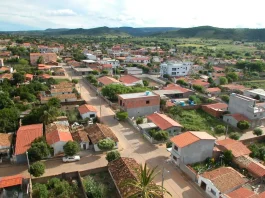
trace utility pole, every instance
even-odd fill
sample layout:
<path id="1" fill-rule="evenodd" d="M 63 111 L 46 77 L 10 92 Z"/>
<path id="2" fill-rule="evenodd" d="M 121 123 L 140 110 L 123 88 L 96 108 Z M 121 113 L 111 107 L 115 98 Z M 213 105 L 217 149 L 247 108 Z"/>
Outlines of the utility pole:
<path id="1" fill-rule="evenodd" d="M 228 125 L 227 123 L 226 129 L 225 140 L 227 137 L 228 129 Z"/>

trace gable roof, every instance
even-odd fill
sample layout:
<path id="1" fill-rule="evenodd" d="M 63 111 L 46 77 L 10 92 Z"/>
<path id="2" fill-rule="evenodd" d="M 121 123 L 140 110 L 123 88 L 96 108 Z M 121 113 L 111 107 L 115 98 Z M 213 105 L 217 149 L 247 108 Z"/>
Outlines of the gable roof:
<path id="1" fill-rule="evenodd" d="M 240 167 L 246 168 L 249 172 L 255 175 L 255 176 L 262 177 L 265 175 L 265 166 L 264 166 L 258 162 L 257 162 L 252 158 L 246 155 L 242 156 L 240 156 L 235 159 L 235 161 L 239 166 L 240 164 Z"/>
<path id="2" fill-rule="evenodd" d="M 4 133 L 0 133 L 0 146 L 6 147 L 10 147 L 11 146 L 11 142 L 12 140 L 13 134 L 9 133 L 10 134 Z"/>
<path id="3" fill-rule="evenodd" d="M 89 140 L 87 132 L 83 130 L 79 130 L 73 133 L 72 134 L 72 138 L 77 142 L 89 142 Z"/>
<path id="4" fill-rule="evenodd" d="M 159 113 L 154 113 L 152 114 L 147 116 L 147 118 L 153 122 L 155 124 L 162 130 L 165 130 L 172 127 L 182 127 L 179 123 L 167 116 L 167 115 Z"/>
<path id="5" fill-rule="evenodd" d="M 217 87 L 212 87 L 214 88 L 208 88 L 207 87 L 206 92 L 212 93 L 213 92 L 221 92 L 221 89 Z"/>
<path id="6" fill-rule="evenodd" d="M 176 84 L 168 84 L 167 86 L 162 88 L 162 90 L 175 90 L 179 91 L 183 93 L 192 92 L 192 90 L 184 88 Z"/>
<path id="7" fill-rule="evenodd" d="M 131 75 L 124 75 L 126 76 L 121 76 L 119 80 L 121 82 L 127 84 L 131 84 L 141 80 L 141 79 Z"/>
<path id="8" fill-rule="evenodd" d="M 80 114 L 84 114 L 88 112 L 97 112 L 96 108 L 94 106 L 86 104 L 80 106 L 79 105 L 78 110 Z"/>
<path id="9" fill-rule="evenodd" d="M 43 133 L 43 124 L 31 124 L 33 125 L 28 125 L 22 126 L 18 129 L 17 134 L 16 140 L 15 155 L 18 155 L 23 154 L 30 148 L 31 144 L 36 138 L 41 137 L 42 137 Z"/>
<path id="10" fill-rule="evenodd" d="M 242 175 L 231 167 L 222 167 L 208 172 L 204 172 L 201 176 L 205 178 L 210 180 L 218 190 L 222 193 L 224 193 L 237 187 L 242 185 L 246 183 L 246 180 L 245 180 L 243 175 Z"/>
<path id="11" fill-rule="evenodd" d="M 250 198 L 254 196 L 255 195 L 257 195 L 254 192 L 246 188 L 242 187 L 238 189 L 227 194 L 228 197 L 231 198 Z"/>
<path id="12" fill-rule="evenodd" d="M 120 158 L 115 160 L 108 163 L 108 169 L 113 179 L 115 184 L 119 191 L 121 195 L 121 197 L 123 197 L 127 196 L 135 190 L 132 188 L 125 187 L 123 186 L 123 182 L 127 179 L 134 179 L 136 180 L 137 173 L 136 172 L 140 167 L 140 165 L 132 158 L 128 158 L 122 157 Z"/>
<path id="13" fill-rule="evenodd" d="M 9 176 L 5 177 L 1 177 L 0 180 L 0 189 L 3 188 L 10 187 L 18 185 L 21 185 L 23 180 L 23 176 L 19 174 L 17 175 Z"/>
<path id="14" fill-rule="evenodd" d="M 110 138 L 116 142 L 118 142 L 118 139 L 111 129 L 107 126 L 103 124 L 96 123 L 91 126 L 86 128 L 85 131 L 87 132 L 88 136 L 92 143 L 92 144 L 96 144 L 101 140 L 108 138 Z"/>
<path id="15" fill-rule="evenodd" d="M 104 85 L 108 85 L 114 83 L 121 83 L 119 81 L 114 78 L 106 76 L 104 76 L 99 78 L 98 77 L 98 82 L 102 83 Z"/>
<path id="16" fill-rule="evenodd" d="M 231 150 L 234 157 L 238 157 L 244 155 L 249 155 L 251 152 L 243 143 L 229 138 L 226 139 L 217 141 L 216 140 L 216 144 L 218 148 L 222 151 Z"/>
<path id="17" fill-rule="evenodd" d="M 171 141 L 172 142 L 179 147 L 182 148 L 194 143 L 200 140 L 213 140 L 217 139 L 205 132 L 198 132 L 192 131 L 194 132 L 187 131 L 189 132 L 185 132 L 173 137 L 173 138 L 170 139 Z"/>
<path id="18" fill-rule="evenodd" d="M 224 103 L 215 103 L 213 104 L 201 105 L 206 107 L 209 108 L 216 110 L 220 110 L 221 109 L 222 110 L 227 109 L 228 105 Z"/>
<path id="19" fill-rule="evenodd" d="M 245 121 L 243 120 L 248 121 L 250 121 L 247 117 L 241 114 L 237 113 L 233 114 L 227 114 L 224 116 L 231 116 L 232 117 L 239 122 L 240 121 Z"/>
<path id="20" fill-rule="evenodd" d="M 47 124 L 46 131 L 46 140 L 49 145 L 51 145 L 57 142 L 61 142 L 60 141 L 64 142 L 73 141 L 73 139 L 68 127 L 68 126 L 57 123 L 52 123 L 48 125 Z"/>

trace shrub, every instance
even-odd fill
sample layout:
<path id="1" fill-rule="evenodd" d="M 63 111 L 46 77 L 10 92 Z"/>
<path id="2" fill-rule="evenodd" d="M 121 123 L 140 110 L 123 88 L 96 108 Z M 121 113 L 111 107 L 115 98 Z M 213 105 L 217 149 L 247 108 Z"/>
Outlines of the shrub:
<path id="1" fill-rule="evenodd" d="M 49 192 L 46 185 L 45 184 L 41 184 L 37 183 L 33 185 L 33 195 L 32 193 L 33 198 L 48 198 Z"/>
<path id="2" fill-rule="evenodd" d="M 51 148 L 43 138 L 42 139 L 38 139 L 34 140 L 29 149 L 28 152 L 29 159 L 32 161 L 36 161 L 41 160 L 47 157 L 51 154 L 52 149 Z"/>
<path id="3" fill-rule="evenodd" d="M 170 108 L 169 113 L 175 116 L 177 115 L 181 115 L 183 111 L 183 109 L 179 106 L 174 106 Z"/>
<path id="4" fill-rule="evenodd" d="M 117 112 L 116 115 L 117 119 L 121 121 L 126 120 L 128 117 L 128 113 L 127 112 L 119 111 L 121 112 Z"/>
<path id="5" fill-rule="evenodd" d="M 192 87 L 194 87 L 192 88 L 199 92 L 204 92 L 204 90 L 203 86 L 194 84 Z"/>
<path id="6" fill-rule="evenodd" d="M 236 140 L 240 140 L 238 139 L 242 136 L 237 132 L 233 132 L 229 134 L 229 136 L 230 138 Z"/>
<path id="7" fill-rule="evenodd" d="M 94 75 L 98 75 L 99 73 L 97 70 L 93 70 L 91 73 Z"/>
<path id="8" fill-rule="evenodd" d="M 164 78 L 168 78 L 171 77 L 167 74 L 164 74 L 163 77 Z"/>
<path id="9" fill-rule="evenodd" d="M 259 136 L 263 134 L 263 132 L 261 128 L 256 128 L 253 130 L 253 134 Z"/>
<path id="10" fill-rule="evenodd" d="M 230 164 L 231 163 L 233 158 L 232 151 L 230 150 L 225 151 L 223 152 L 224 158 L 223 158 L 225 163 L 228 164 Z"/>
<path id="11" fill-rule="evenodd" d="M 166 144 L 166 148 L 171 148 L 172 146 L 172 142 L 167 142 Z"/>
<path id="12" fill-rule="evenodd" d="M 72 82 L 72 83 L 77 84 L 78 82 L 78 80 L 77 79 L 73 79 Z"/>
<path id="13" fill-rule="evenodd" d="M 35 177 L 38 177 L 44 174 L 45 170 L 45 166 L 44 163 L 40 162 L 36 162 L 34 163 L 30 166 L 29 173 Z"/>
<path id="14" fill-rule="evenodd" d="M 92 177 L 88 176 L 87 177 L 86 176 L 82 182 L 85 190 L 85 193 L 86 191 L 88 197 L 99 198 L 109 197 L 107 195 L 107 191 L 106 187 L 102 184 L 95 181 Z"/>
<path id="15" fill-rule="evenodd" d="M 249 128 L 250 126 L 249 122 L 245 120 L 242 120 L 237 123 L 237 127 L 242 130 L 245 130 Z"/>
<path id="16" fill-rule="evenodd" d="M 167 131 L 166 131 L 160 130 L 162 131 L 158 131 L 153 134 L 153 138 L 157 141 L 163 141 L 167 140 L 169 135 Z"/>
<path id="17" fill-rule="evenodd" d="M 220 85 L 224 85 L 228 83 L 228 81 L 226 77 L 220 77 Z"/>
<path id="18" fill-rule="evenodd" d="M 77 142 L 73 141 L 68 141 L 63 147 L 64 153 L 69 156 L 72 156 L 76 154 L 80 151 L 80 146 Z"/>
<path id="19" fill-rule="evenodd" d="M 111 151 L 107 153 L 106 158 L 107 161 L 110 162 L 119 158 L 120 158 L 120 154 L 119 151 L 114 150 L 116 151 Z"/>
<path id="20" fill-rule="evenodd" d="M 138 117 L 136 120 L 136 124 L 138 125 L 143 123 L 143 117 Z"/>
<path id="21" fill-rule="evenodd" d="M 149 85 L 149 81 L 145 80 L 143 80 L 143 82 L 144 86 L 148 86 Z"/>
<path id="22" fill-rule="evenodd" d="M 112 150 L 114 148 L 115 144 L 115 142 L 111 139 L 102 139 L 104 140 L 100 140 L 98 143 L 98 146 L 100 150 L 106 150 L 104 151 L 108 150 Z"/>
<path id="23" fill-rule="evenodd" d="M 227 95 L 221 95 L 220 97 L 224 102 L 229 103 L 229 96 Z"/>
<path id="24" fill-rule="evenodd" d="M 215 133 L 220 134 L 225 133 L 226 129 L 225 126 L 221 125 L 217 125 L 214 129 Z"/>

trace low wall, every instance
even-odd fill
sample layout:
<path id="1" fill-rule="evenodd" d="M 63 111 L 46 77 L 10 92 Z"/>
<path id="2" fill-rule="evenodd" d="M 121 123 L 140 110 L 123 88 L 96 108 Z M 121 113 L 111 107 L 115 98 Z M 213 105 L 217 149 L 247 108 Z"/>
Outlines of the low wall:
<path id="1" fill-rule="evenodd" d="M 193 182 L 197 182 L 197 176 L 196 172 L 195 172 L 190 168 L 184 164 L 185 163 L 180 162 L 179 167 Z"/>
<path id="2" fill-rule="evenodd" d="M 265 134 L 261 136 L 258 136 L 251 138 L 243 140 L 238 140 L 240 141 L 244 144 L 246 145 L 250 145 L 250 144 L 258 142 L 262 142 L 265 141 Z"/>
<path id="3" fill-rule="evenodd" d="M 192 110 L 201 108 L 201 105 L 189 105 L 187 106 L 180 106 L 182 109 L 187 110 Z"/>

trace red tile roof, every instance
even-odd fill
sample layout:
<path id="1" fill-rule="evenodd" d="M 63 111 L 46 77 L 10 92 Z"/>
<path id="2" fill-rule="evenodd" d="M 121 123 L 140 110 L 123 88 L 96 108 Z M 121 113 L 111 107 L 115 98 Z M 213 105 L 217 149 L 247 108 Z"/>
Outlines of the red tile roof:
<path id="1" fill-rule="evenodd" d="M 100 82 L 104 85 L 108 85 L 114 83 L 121 83 L 119 81 L 114 78 L 106 76 L 102 76 L 104 77 L 98 78 L 98 82 Z"/>
<path id="2" fill-rule="evenodd" d="M 13 134 L 9 133 L 10 134 L 4 133 L 0 133 L 0 148 L 1 146 L 4 147 L 10 147 L 11 146 L 11 142 L 12 140 Z"/>
<path id="3" fill-rule="evenodd" d="M 131 84 L 141 80 L 141 79 L 138 78 L 134 76 L 130 75 L 127 75 L 120 77 L 119 81 L 126 84 Z"/>
<path id="4" fill-rule="evenodd" d="M 180 86 L 176 84 L 169 84 L 165 87 L 163 87 L 163 90 L 175 90 L 180 91 L 184 93 L 193 91 L 188 89 L 187 89 Z"/>
<path id="5" fill-rule="evenodd" d="M 254 193 L 254 192 L 246 188 L 242 187 L 238 189 L 227 194 L 228 197 L 231 198 L 249 198 L 257 194 Z"/>
<path id="6" fill-rule="evenodd" d="M 251 152 L 243 143 L 229 138 L 226 139 L 217 141 L 216 144 L 218 148 L 222 151 L 231 150 L 234 157 L 238 157 L 244 155 L 249 155 Z"/>
<path id="7" fill-rule="evenodd" d="M 243 175 L 242 175 L 231 167 L 222 167 L 208 172 L 204 172 L 202 175 L 202 177 L 203 177 L 210 180 L 218 190 L 222 193 L 224 193 L 233 189 L 237 187 L 241 186 L 246 183 L 246 180 L 245 180 Z"/>
<path id="8" fill-rule="evenodd" d="M 235 114 L 226 114 L 226 116 L 231 116 L 236 120 L 239 122 L 240 121 L 244 121 L 242 120 L 249 121 L 250 121 L 247 117 L 241 114 L 237 113 Z"/>
<path id="9" fill-rule="evenodd" d="M 105 68 L 112 68 L 112 65 L 110 64 L 102 64 L 102 68 L 104 69 Z"/>
<path id="10" fill-rule="evenodd" d="M 221 87 L 226 88 L 230 90 L 239 90 L 243 91 L 249 89 L 249 88 L 244 87 L 246 86 L 235 84 L 229 84 L 225 85 L 221 85 Z"/>
<path id="11" fill-rule="evenodd" d="M 210 83 L 203 81 L 199 79 L 195 80 L 192 80 L 191 83 L 193 85 L 198 85 L 205 86 L 209 86 L 210 84 Z"/>
<path id="12" fill-rule="evenodd" d="M 23 154 L 30 148 L 31 144 L 36 138 L 41 137 L 42 137 L 43 133 L 43 124 L 35 124 L 31 125 L 28 125 L 22 126 L 18 129 L 17 134 L 16 140 L 15 155 L 18 155 Z"/>
<path id="13" fill-rule="evenodd" d="M 223 103 L 213 103 L 215 104 L 202 105 L 212 109 L 217 109 L 226 110 L 228 106 L 227 104 Z"/>
<path id="14" fill-rule="evenodd" d="M 60 141 L 64 142 L 73 141 L 73 139 L 68 127 L 67 126 L 53 123 L 49 125 L 48 124 L 46 131 L 46 140 L 49 145 L 51 145 L 57 142 L 61 142 Z"/>
<path id="15" fill-rule="evenodd" d="M 210 93 L 215 92 L 221 92 L 221 89 L 217 87 L 213 87 L 215 88 L 208 88 L 207 87 L 206 92 Z"/>
<path id="16" fill-rule="evenodd" d="M 147 116 L 147 119 L 151 120 L 152 122 L 158 126 L 161 130 L 165 130 L 170 128 L 173 127 L 182 127 L 179 123 L 167 116 L 168 115 L 158 113 L 154 113 L 152 114 Z"/>
<path id="17" fill-rule="evenodd" d="M 88 112 L 97 112 L 96 108 L 94 106 L 86 104 L 79 106 L 78 110 L 80 114 L 84 114 Z"/>
<path id="18" fill-rule="evenodd" d="M 3 188 L 10 187 L 14 186 L 21 185 L 23 180 L 23 176 L 19 174 L 20 175 L 15 175 L 11 176 L 3 177 L 0 178 L 0 189 Z"/>
<path id="19" fill-rule="evenodd" d="M 191 131 L 193 132 L 187 131 L 189 132 L 185 132 L 173 137 L 173 138 L 170 139 L 174 144 L 181 148 L 185 147 L 198 141 L 204 139 L 215 140 L 215 138 L 207 133 L 205 132 L 199 132 Z"/>

